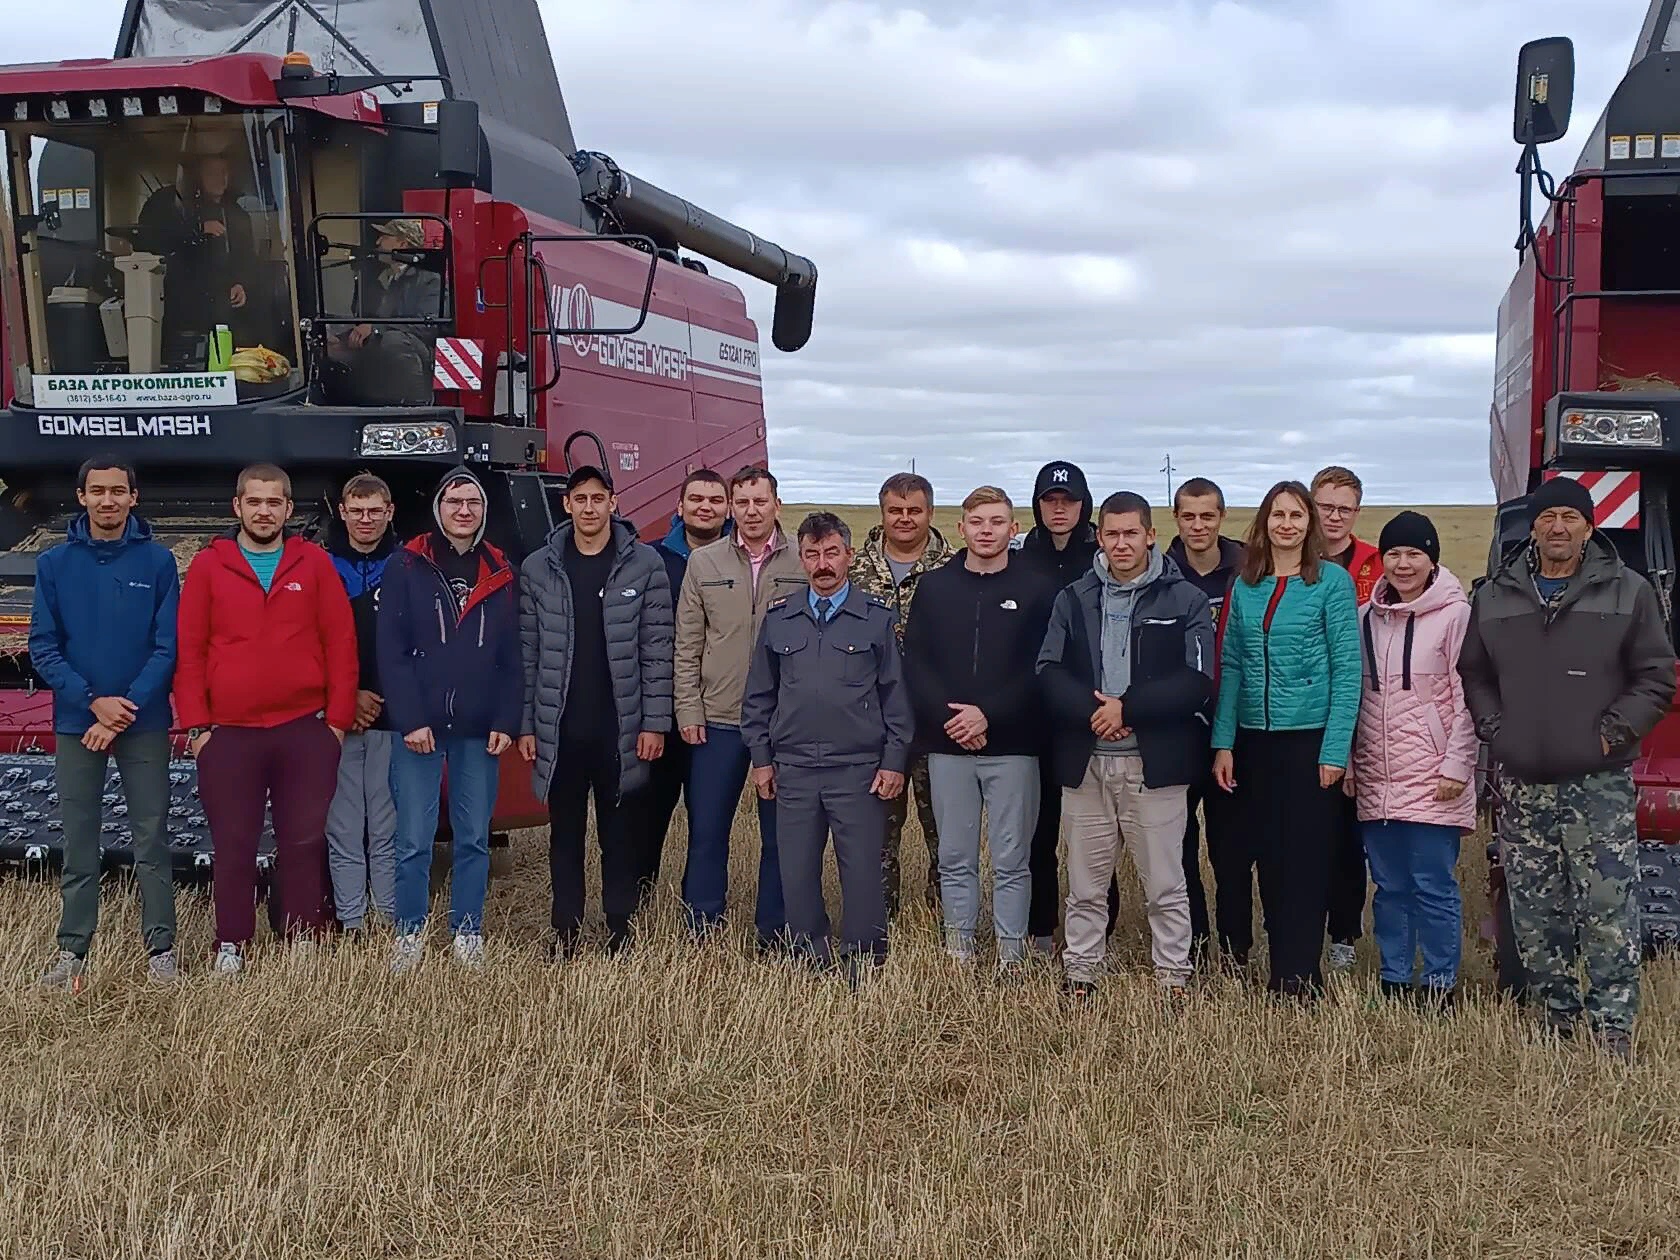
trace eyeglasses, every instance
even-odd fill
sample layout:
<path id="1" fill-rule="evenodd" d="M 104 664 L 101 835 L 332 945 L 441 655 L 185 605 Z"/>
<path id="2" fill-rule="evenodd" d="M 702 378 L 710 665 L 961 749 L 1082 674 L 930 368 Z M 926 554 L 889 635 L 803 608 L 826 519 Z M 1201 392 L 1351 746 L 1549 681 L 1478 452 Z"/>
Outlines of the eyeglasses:
<path id="1" fill-rule="evenodd" d="M 343 510 L 346 517 L 359 520 L 374 520 L 382 518 L 390 513 L 390 507 L 381 507 L 379 508 L 350 508 Z"/>
<path id="2" fill-rule="evenodd" d="M 473 498 L 467 499 L 451 497 L 445 497 L 441 502 L 445 509 L 453 511 L 482 509 L 484 502 L 481 498 Z"/>
<path id="3" fill-rule="evenodd" d="M 1316 506 L 1321 516 L 1340 518 L 1356 516 L 1359 511 L 1360 507 L 1350 507 L 1317 503 Z"/>

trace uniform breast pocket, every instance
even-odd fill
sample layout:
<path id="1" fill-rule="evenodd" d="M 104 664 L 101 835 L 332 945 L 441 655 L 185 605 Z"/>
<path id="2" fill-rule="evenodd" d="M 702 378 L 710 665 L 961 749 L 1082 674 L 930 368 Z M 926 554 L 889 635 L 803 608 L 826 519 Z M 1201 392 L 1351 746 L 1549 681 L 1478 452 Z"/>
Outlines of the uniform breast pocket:
<path id="1" fill-rule="evenodd" d="M 790 636 L 783 638 L 772 638 L 766 646 L 776 659 L 782 682 L 793 683 L 801 681 L 809 666 L 811 654 L 808 650 L 808 639 Z"/>
<path id="2" fill-rule="evenodd" d="M 845 684 L 862 687 L 872 681 L 875 675 L 874 656 L 871 645 L 866 641 L 847 640 L 837 637 L 829 642 L 828 649 L 837 659 L 838 675 Z"/>

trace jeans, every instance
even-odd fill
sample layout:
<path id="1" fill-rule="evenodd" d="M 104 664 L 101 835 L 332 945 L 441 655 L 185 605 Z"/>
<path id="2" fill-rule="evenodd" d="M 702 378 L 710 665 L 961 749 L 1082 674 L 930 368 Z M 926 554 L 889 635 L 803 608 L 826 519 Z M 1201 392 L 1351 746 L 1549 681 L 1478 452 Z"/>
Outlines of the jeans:
<path id="1" fill-rule="evenodd" d="M 1373 933 L 1378 947 L 1383 981 L 1411 985 L 1418 955 L 1422 956 L 1421 985 L 1431 989 L 1451 989 L 1456 982 L 1462 947 L 1461 893 L 1455 874 L 1462 833 L 1456 826 L 1395 821 L 1369 821 L 1362 824 L 1364 846 L 1376 888 L 1373 904 Z"/>
<path id="2" fill-rule="evenodd" d="M 683 897 L 696 930 L 707 929 L 722 918 L 726 907 L 730 835 L 751 762 L 738 728 L 707 724 L 705 742 L 692 747 L 687 796 L 691 832 L 683 881 Z M 776 803 L 759 799 L 757 809 L 761 841 L 755 917 L 760 942 L 770 942 L 784 935 L 787 925 L 777 841 Z"/>
<path id="3" fill-rule="evenodd" d="M 97 925 L 100 889 L 102 801 L 109 757 L 116 760 L 133 837 L 134 867 L 142 898 L 142 929 L 148 953 L 162 953 L 174 948 L 176 921 L 171 862 L 165 818 L 169 803 L 169 738 L 168 733 L 131 731 L 118 735 L 107 752 L 90 752 L 72 732 L 57 732 L 56 777 L 64 826 L 61 918 L 58 939 L 60 949 L 85 958 Z"/>
<path id="4" fill-rule="evenodd" d="M 481 933 L 489 869 L 489 829 L 499 786 L 498 759 L 488 754 L 485 736 L 457 736 L 438 739 L 433 753 L 415 753 L 398 739 L 392 751 L 391 776 L 397 811 L 395 904 L 396 931 L 405 935 L 422 931 L 428 914 L 431 858 L 438 825 L 440 788 L 446 767 L 448 772 L 448 807 L 453 855 L 448 926 L 453 934 Z"/>
<path id="5" fill-rule="evenodd" d="M 980 756 L 932 754 L 926 759 L 939 838 L 939 879 L 947 949 L 956 955 L 973 955 L 981 898 L 979 857 L 982 809 L 986 815 L 994 881 L 993 921 L 1000 963 L 1025 959 L 1030 895 L 1029 854 L 1038 812 L 1039 775 L 1036 759 L 1028 756 Z"/>

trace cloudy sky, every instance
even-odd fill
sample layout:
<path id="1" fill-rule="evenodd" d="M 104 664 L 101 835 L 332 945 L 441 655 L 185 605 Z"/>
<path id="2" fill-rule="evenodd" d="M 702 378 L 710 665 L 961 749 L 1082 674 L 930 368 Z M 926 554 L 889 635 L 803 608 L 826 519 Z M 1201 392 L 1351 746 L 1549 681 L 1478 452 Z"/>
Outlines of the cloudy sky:
<path id="1" fill-rule="evenodd" d="M 1516 188 L 1510 121 L 1516 50 L 1524 38 L 1567 33 L 1578 45 L 1576 128 L 1545 154 L 1549 166 L 1568 168 L 1626 62 L 1648 0 L 921 0 L 916 7 L 814 0 L 616 0 L 608 5 L 542 0 L 578 143 L 612 153 L 623 166 L 816 260 L 821 273 L 815 335 L 795 356 L 768 349 L 770 290 L 742 281 L 765 340 L 771 456 L 789 499 L 867 501 L 885 473 L 914 464 L 952 499 L 985 480 L 1025 492 L 1038 465 L 1053 456 L 1079 459 L 1099 493 L 1126 486 L 1161 495 L 1167 455 L 1180 476 L 1213 475 L 1235 502 L 1253 502 L 1270 482 L 1335 460 L 1358 468 L 1374 502 L 1482 502 L 1492 498 L 1485 463 L 1495 307 L 1515 265 Z M 7 59 L 109 55 L 121 0 L 60 0 L 8 34 Z"/>

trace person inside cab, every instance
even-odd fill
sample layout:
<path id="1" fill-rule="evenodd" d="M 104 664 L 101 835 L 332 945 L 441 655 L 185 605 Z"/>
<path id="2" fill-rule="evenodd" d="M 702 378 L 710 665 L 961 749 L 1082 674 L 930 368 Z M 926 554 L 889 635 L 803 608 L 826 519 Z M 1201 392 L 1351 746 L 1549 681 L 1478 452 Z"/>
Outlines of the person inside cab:
<path id="1" fill-rule="evenodd" d="M 226 155 L 208 154 L 194 162 L 185 158 L 177 169 L 176 181 L 153 192 L 141 210 L 136 245 L 142 251 L 162 255 L 167 265 L 164 281 L 164 334 L 167 343 L 185 336 L 203 336 L 220 323 L 238 329 L 239 313 L 245 310 L 256 257 L 252 220 L 233 195 L 231 166 Z"/>
<path id="2" fill-rule="evenodd" d="M 378 251 L 385 261 L 380 274 L 365 286 L 359 311 L 368 320 L 329 338 L 325 386 L 329 400 L 354 405 L 421 405 L 433 402 L 432 375 L 436 326 L 384 323 L 396 319 L 439 319 L 442 314 L 442 277 L 414 263 L 414 253 L 427 249 L 423 225 L 419 220 L 399 218 L 375 225 Z"/>

